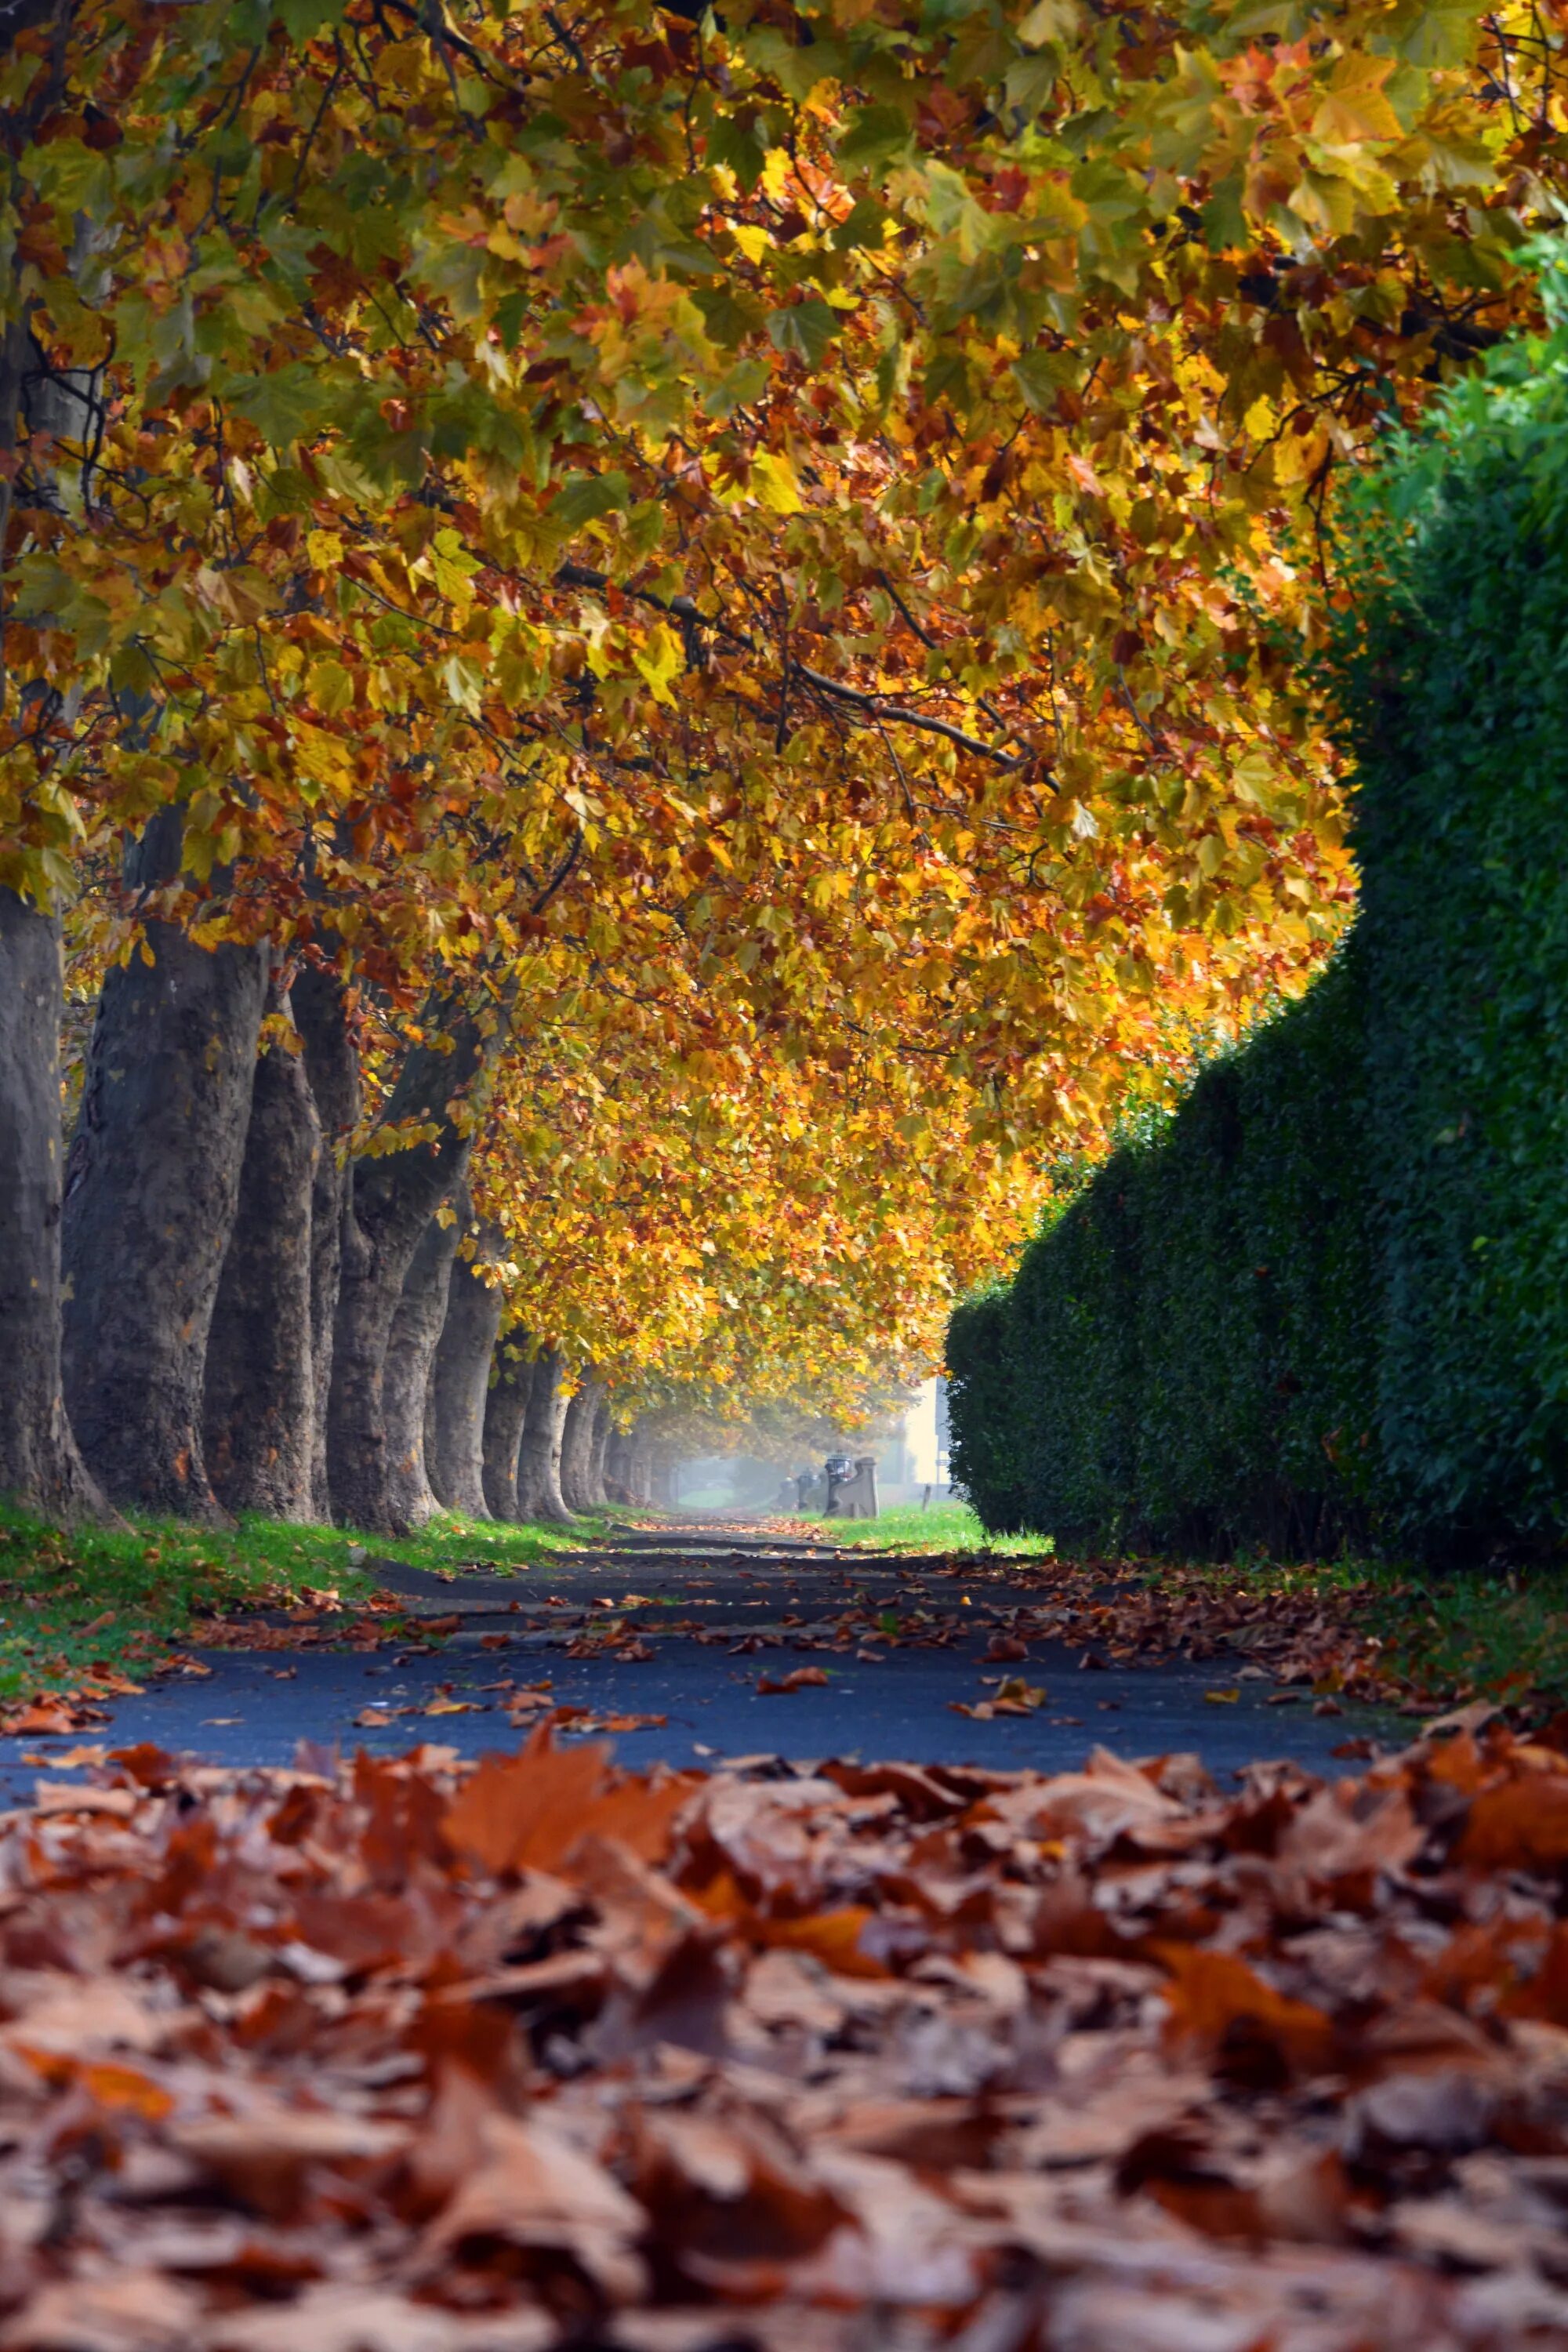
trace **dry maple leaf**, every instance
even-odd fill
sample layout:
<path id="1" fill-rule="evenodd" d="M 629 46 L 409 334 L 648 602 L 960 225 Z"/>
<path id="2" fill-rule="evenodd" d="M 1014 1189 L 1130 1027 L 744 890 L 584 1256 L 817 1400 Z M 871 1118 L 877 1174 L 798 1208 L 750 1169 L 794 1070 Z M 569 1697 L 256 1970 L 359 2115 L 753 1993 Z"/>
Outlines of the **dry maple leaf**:
<path id="1" fill-rule="evenodd" d="M 791 1694 L 805 1687 L 828 1685 L 831 1677 L 825 1669 L 815 1666 L 804 1666 L 791 1670 L 781 1677 L 760 1676 L 755 1686 L 760 1695 L 783 1695 Z"/>

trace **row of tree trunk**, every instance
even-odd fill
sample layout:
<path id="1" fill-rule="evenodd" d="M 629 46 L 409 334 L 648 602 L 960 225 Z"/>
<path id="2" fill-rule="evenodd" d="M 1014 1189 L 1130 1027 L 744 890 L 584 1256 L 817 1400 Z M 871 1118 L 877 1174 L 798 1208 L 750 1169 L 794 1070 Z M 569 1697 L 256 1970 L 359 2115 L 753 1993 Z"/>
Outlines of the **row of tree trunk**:
<path id="1" fill-rule="evenodd" d="M 436 1005 L 397 1076 L 386 1117 L 433 1129 L 434 1141 L 353 1160 L 347 1148 L 360 1114 L 359 1068 L 349 999 L 330 971 L 282 971 L 266 944 L 199 948 L 171 924 L 149 922 L 145 945 L 105 977 L 74 1137 L 62 1156 L 59 1069 L 61 975 L 58 926 L 15 895 L 0 889 L 0 1487 L 57 1518 L 111 1507 L 212 1519 L 240 1510 L 400 1533 L 441 1507 L 504 1519 L 556 1519 L 652 1494 L 648 1448 L 614 1427 L 606 1389 L 591 1375 L 573 1389 L 558 1355 L 502 1327 L 502 1297 L 484 1274 L 500 1236 L 476 1222 L 467 1187 L 472 1123 L 459 1115 L 494 1046 L 461 1004 Z M 178 814 L 154 819 L 127 861 L 130 887 L 153 888 L 178 872 Z"/>

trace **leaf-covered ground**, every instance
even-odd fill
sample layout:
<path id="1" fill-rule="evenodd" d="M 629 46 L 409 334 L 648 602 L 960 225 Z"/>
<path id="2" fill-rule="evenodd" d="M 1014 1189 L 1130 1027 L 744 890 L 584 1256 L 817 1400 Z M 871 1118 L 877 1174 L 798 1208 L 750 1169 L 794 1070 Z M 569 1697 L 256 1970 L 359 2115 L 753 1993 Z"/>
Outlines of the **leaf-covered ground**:
<path id="1" fill-rule="evenodd" d="M 1057 1779 L 942 1767 L 824 1765 L 812 1773 L 618 1775 L 602 1747 L 559 1748 L 542 1725 L 520 1754 L 463 1767 L 439 1748 L 345 1768 L 309 1755 L 289 1771 L 186 1771 L 144 1748 L 0 1822 L 0 2341 L 15 2352 L 544 2352 L 550 2347 L 765 2352 L 1494 2352 L 1568 2344 L 1568 1726 L 1530 1742 L 1467 1727 L 1333 1788 L 1277 1766 L 1223 1797 L 1189 1759 L 1126 1763 L 1104 1752 Z"/>
<path id="2" fill-rule="evenodd" d="M 62 1535 L 0 1508 L 0 1736 L 29 1739 L 101 1726 L 137 1689 L 171 1675 L 206 1674 L 196 1652 L 362 1654 L 478 1639 L 464 1586 L 488 1583 L 499 1611 L 486 1651 L 544 1645 L 577 1659 L 661 1659 L 675 1671 L 684 1643 L 754 1655 L 759 1687 L 798 1672 L 797 1661 L 759 1654 L 800 1651 L 837 1676 L 910 1651 L 944 1650 L 952 1659 L 951 1684 L 935 1700 L 973 1717 L 1037 1712 L 1047 1700 L 1042 1664 L 1066 1649 L 1077 1665 L 1147 1666 L 1184 1660 L 1208 1669 L 1216 1702 L 1249 1681 L 1331 1715 L 1344 1698 L 1430 1713 L 1484 1696 L 1508 1705 L 1516 1728 L 1545 1719 L 1568 1699 L 1568 1630 L 1554 1576 L 1471 1575 L 1428 1579 L 1349 1564 L 1285 1567 L 1261 1560 L 1207 1567 L 1142 1560 L 1062 1561 L 1040 1553 L 843 1548 L 820 1553 L 804 1580 L 783 1520 L 722 1533 L 715 1583 L 712 1524 L 508 1528 L 444 1517 L 408 1540 L 368 1546 L 352 1532 L 248 1521 L 226 1533 L 154 1522 Z M 411 1623 L 405 1597 L 386 1589 L 409 1567 L 437 1598 Z M 322 1738 L 350 1731 L 371 1693 L 349 1698 L 345 1682 L 340 1722 L 320 1727 Z M 642 1695 L 624 1692 L 608 1713 L 647 1713 Z M 525 1688 L 549 1675 L 548 1656 L 517 1673 Z M 964 1663 L 974 1636 L 984 1635 L 982 1672 Z M 831 1741 L 856 1745 L 847 1717 Z M 666 1557 L 662 1581 L 648 1548 Z"/>
<path id="3" fill-rule="evenodd" d="M 498 1568 L 520 1570 L 545 1564 L 604 1532 L 602 1521 L 581 1520 L 574 1529 L 542 1526 L 502 1527 L 445 1514 L 408 1538 L 366 1538 L 353 1529 L 287 1524 L 247 1514 L 232 1528 L 210 1528 L 175 1520 L 133 1517 L 114 1528 L 55 1528 L 0 1499 L 0 1701 L 76 1689 L 88 1699 L 112 1697 L 124 1680 L 155 1673 L 214 1616 L 322 1609 L 369 1600 L 374 1582 L 363 1570 L 368 1549 L 442 1574 L 482 1556 Z"/>

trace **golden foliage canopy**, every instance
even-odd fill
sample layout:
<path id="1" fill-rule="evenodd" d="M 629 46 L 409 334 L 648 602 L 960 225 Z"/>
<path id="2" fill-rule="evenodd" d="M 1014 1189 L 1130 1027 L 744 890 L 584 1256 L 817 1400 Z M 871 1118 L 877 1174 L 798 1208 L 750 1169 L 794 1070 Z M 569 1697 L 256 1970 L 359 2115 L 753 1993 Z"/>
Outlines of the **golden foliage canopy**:
<path id="1" fill-rule="evenodd" d="M 941 1266 L 940 1290 L 1005 1245 L 1027 1186 L 994 1219 L 999 1170 L 1094 1132 L 1133 1067 L 1173 1056 L 1173 1027 L 1302 980 L 1349 908 L 1344 795 L 1305 676 L 1331 592 L 1323 541 L 1337 473 L 1534 300 L 1523 247 L 1562 171 L 1561 8 L 1248 0 L 1105 8 L 1085 0 L 735 0 L 720 11 L 527 0 L 18 0 L 3 60 L 5 372 L 22 390 L 7 453 L 0 880 L 42 898 L 104 878 L 106 845 L 171 801 L 184 811 L 184 874 L 155 908 L 342 962 L 386 1021 L 435 1028 L 459 1000 L 520 1044 L 482 1106 L 489 1181 L 586 1348 L 675 1321 L 720 1256 L 743 1291 L 758 1265 L 742 1229 L 821 1201 L 790 1310 L 812 1320 L 813 1265 L 845 1263 L 836 1218 L 876 1233 L 895 1328 L 902 1257 Z M 900 1150 L 909 1234 L 876 1206 Z M 761 1099 L 778 1108 L 764 1152 L 742 1130 Z M 642 1138 L 622 1087 L 659 1108 Z M 117 916 L 125 952 L 148 900 Z"/>

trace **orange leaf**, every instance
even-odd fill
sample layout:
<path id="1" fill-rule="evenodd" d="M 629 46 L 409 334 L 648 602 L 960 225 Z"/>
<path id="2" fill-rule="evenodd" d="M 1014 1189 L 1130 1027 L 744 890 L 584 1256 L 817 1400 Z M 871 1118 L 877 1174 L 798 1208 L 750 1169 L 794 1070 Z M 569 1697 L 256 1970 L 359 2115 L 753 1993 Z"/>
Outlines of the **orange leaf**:
<path id="1" fill-rule="evenodd" d="M 1568 1859 L 1568 1777 L 1536 1775 L 1484 1791 L 1475 1799 L 1457 1855 L 1462 1863 L 1481 1869 L 1551 1869 Z"/>
<path id="2" fill-rule="evenodd" d="M 1169 1970 L 1173 1980 L 1166 1990 L 1174 2036 L 1215 2047 L 1242 2041 L 1268 2044 L 1294 2070 L 1310 2071 L 1328 2063 L 1335 2042 L 1333 2024 L 1324 2011 L 1280 1993 L 1236 1955 L 1180 1946 L 1158 1945 L 1153 1954 Z"/>
<path id="3" fill-rule="evenodd" d="M 104 2062 L 83 2064 L 76 2076 L 80 2086 L 100 2105 L 132 2111 L 155 2122 L 172 2114 L 174 2103 L 171 2093 L 133 2068 Z"/>
<path id="4" fill-rule="evenodd" d="M 441 1827 L 449 1846 L 495 1874 L 526 1866 L 550 1869 L 584 1832 L 584 1813 L 602 1790 L 611 1752 L 604 1742 L 557 1749 L 548 1724 L 541 1724 L 515 1759 L 487 1758 L 447 1811 Z"/>
<path id="5" fill-rule="evenodd" d="M 777 1679 L 763 1675 L 759 1677 L 756 1686 L 758 1693 L 765 1695 L 788 1695 L 806 1686 L 827 1685 L 830 1677 L 824 1669 L 815 1666 L 805 1666 L 795 1669 Z"/>
<path id="6" fill-rule="evenodd" d="M 700 1775 L 689 1774 L 655 1783 L 635 1779 L 605 1792 L 587 1807 L 578 1822 L 573 1843 L 589 1835 L 613 1840 L 629 1848 L 641 1861 L 653 1862 L 662 1859 L 668 1852 L 672 1824 L 701 1780 Z"/>

